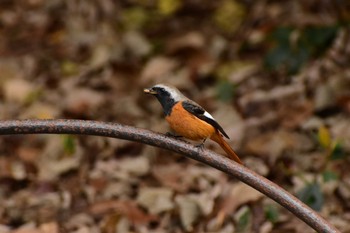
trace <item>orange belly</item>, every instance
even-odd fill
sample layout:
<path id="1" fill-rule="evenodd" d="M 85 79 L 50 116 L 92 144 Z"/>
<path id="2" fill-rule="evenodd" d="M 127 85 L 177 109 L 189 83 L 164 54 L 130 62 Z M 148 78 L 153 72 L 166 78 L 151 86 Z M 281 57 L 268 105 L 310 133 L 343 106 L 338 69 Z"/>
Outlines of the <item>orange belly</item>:
<path id="1" fill-rule="evenodd" d="M 181 106 L 181 101 L 173 106 L 170 116 L 167 116 L 166 119 L 172 129 L 178 134 L 186 138 L 193 140 L 202 140 L 211 137 L 215 132 L 215 128 L 211 125 L 204 121 L 196 117 L 187 111 Z"/>

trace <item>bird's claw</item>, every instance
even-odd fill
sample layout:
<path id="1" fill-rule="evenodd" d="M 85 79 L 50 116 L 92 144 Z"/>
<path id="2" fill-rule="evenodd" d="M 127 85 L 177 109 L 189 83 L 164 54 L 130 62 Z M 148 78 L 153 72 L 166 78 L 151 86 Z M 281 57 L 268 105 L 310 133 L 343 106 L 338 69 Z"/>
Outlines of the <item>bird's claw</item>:
<path id="1" fill-rule="evenodd" d="M 203 149 L 204 151 L 204 145 L 206 140 L 205 138 L 202 142 L 202 143 L 196 145 L 194 146 L 202 151 Z"/>
<path id="2" fill-rule="evenodd" d="M 166 132 L 165 135 L 171 137 L 176 138 L 179 139 L 177 138 L 182 138 L 182 136 L 178 135 L 175 134 L 170 132 Z"/>
<path id="3" fill-rule="evenodd" d="M 201 150 L 205 149 L 204 148 L 204 143 L 200 143 L 200 144 L 195 145 L 195 147 Z"/>

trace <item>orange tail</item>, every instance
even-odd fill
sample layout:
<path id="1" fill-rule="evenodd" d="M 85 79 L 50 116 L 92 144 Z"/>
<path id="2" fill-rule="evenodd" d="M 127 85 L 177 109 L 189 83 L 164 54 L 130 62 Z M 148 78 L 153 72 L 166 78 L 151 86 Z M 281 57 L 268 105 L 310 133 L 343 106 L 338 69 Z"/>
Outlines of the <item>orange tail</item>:
<path id="1" fill-rule="evenodd" d="M 240 164 L 243 164 L 236 153 L 233 150 L 230 146 L 225 140 L 221 134 L 217 131 L 216 132 L 216 133 L 211 136 L 211 139 L 219 144 L 222 148 L 227 154 L 229 158 L 235 161 Z"/>

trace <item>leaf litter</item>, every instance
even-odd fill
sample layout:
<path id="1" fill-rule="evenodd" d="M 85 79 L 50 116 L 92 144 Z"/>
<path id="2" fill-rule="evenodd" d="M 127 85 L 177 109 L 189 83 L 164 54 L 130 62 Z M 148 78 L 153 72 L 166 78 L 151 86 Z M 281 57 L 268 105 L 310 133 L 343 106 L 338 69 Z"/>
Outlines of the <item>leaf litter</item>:
<path id="1" fill-rule="evenodd" d="M 176 86 L 188 96 L 202 105 L 218 120 L 230 137 L 229 143 L 236 150 L 247 166 L 282 186 L 294 195 L 300 194 L 305 202 L 318 209 L 323 216 L 343 232 L 349 232 L 350 181 L 349 177 L 350 129 L 349 125 L 350 101 L 350 49 L 349 30 L 344 24 L 349 21 L 349 5 L 344 2 L 334 3 L 330 1 L 279 2 L 205 1 L 138 1 L 118 2 L 106 0 L 94 2 L 28 0 L 19 2 L 1 1 L 0 6 L 0 119 L 42 119 L 61 118 L 88 119 L 128 124 L 164 133 L 169 131 L 158 101 L 143 94 L 142 89 L 158 83 L 168 83 Z M 305 224 L 258 192 L 217 170 L 197 163 L 170 152 L 127 141 L 85 136 L 27 135 L 23 136 L 4 136 L 0 138 L 0 231 L 21 233 L 66 232 L 278 232 L 311 232 Z M 221 149 L 207 141 L 206 146 L 222 154 Z"/>

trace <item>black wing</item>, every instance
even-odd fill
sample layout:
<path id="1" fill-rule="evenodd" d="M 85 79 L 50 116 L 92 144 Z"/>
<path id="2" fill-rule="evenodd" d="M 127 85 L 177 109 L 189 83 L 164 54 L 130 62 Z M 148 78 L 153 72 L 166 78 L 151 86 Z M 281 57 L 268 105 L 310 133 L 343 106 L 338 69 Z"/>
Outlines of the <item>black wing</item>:
<path id="1" fill-rule="evenodd" d="M 194 102 L 189 100 L 186 100 L 182 102 L 182 104 L 183 108 L 189 112 L 194 115 L 198 118 L 208 123 L 221 132 L 225 137 L 229 139 L 229 137 L 223 129 L 215 120 L 204 115 L 205 111 L 201 106 Z"/>

